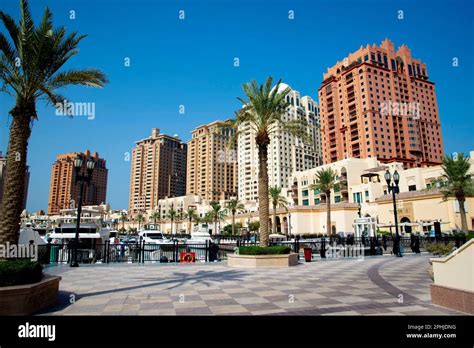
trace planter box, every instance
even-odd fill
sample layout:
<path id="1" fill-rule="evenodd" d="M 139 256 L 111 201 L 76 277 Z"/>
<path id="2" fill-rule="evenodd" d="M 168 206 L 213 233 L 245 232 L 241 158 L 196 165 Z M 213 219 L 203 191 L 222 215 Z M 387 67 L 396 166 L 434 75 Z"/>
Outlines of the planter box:
<path id="1" fill-rule="evenodd" d="M 451 288 L 434 284 L 431 284 L 431 293 L 432 303 L 445 307 L 459 311 L 474 315 L 474 292 Z"/>
<path id="2" fill-rule="evenodd" d="M 31 284 L 4 287 L 0 287 L 0 315 L 30 315 L 42 309 L 55 304 L 58 296 L 59 283 L 62 277 L 45 274 L 40 282 Z"/>
<path id="3" fill-rule="evenodd" d="M 232 267 L 247 268 L 284 268 L 297 265 L 298 263 L 298 253 L 289 253 L 291 254 L 277 255 L 248 255 L 228 254 L 228 266 Z"/>

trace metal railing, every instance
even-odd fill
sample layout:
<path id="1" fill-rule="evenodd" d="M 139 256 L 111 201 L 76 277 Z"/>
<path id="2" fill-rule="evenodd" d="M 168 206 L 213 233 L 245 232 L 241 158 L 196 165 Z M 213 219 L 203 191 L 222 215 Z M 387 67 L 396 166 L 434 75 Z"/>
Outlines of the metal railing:
<path id="1" fill-rule="evenodd" d="M 195 262 L 212 262 L 226 260 L 229 253 L 233 253 L 237 247 L 245 245 L 258 246 L 260 242 L 250 239 L 234 236 L 234 238 L 216 238 L 214 242 L 191 243 L 178 240 L 158 244 L 141 242 L 113 244 L 106 242 L 102 244 L 97 244 L 91 248 L 78 247 L 78 263 L 107 263 L 122 262 L 133 263 L 180 262 L 182 253 L 194 253 Z M 290 247 L 292 252 L 301 253 L 306 248 L 311 248 L 313 253 L 322 257 L 327 250 L 340 250 L 342 256 L 352 254 L 344 250 L 350 250 L 356 247 L 366 256 L 373 255 L 378 255 L 391 252 L 393 247 L 393 238 L 389 236 L 385 237 L 369 238 L 331 237 L 305 238 L 298 237 L 289 239 L 270 239 L 270 245 L 282 245 Z M 72 244 L 50 244 L 38 246 L 39 261 L 44 264 L 64 264 L 70 263 L 72 255 Z M 410 238 L 401 238 L 400 242 L 403 246 L 404 252 L 414 252 L 425 251 L 427 246 L 434 243 L 453 243 L 457 248 L 466 242 L 466 238 L 449 236 L 437 238 L 422 237 Z"/>
<path id="2" fill-rule="evenodd" d="M 142 242 L 130 243 L 112 244 L 108 242 L 101 244 L 97 244 L 92 248 L 84 248 L 78 247 L 78 254 L 77 258 L 79 263 L 105 263 L 122 262 L 133 263 L 160 262 L 164 263 L 171 262 L 181 262 L 181 253 L 192 253 L 196 262 L 208 262 L 221 261 L 227 259 L 227 253 L 234 253 L 236 247 L 243 245 L 258 245 L 258 243 L 243 239 L 231 241 L 225 240 L 214 242 L 207 241 L 200 243 L 186 243 L 176 240 L 166 243 L 155 244 Z M 71 262 L 73 246 L 73 244 L 48 244 L 39 246 L 39 261 L 45 264 L 66 264 Z"/>

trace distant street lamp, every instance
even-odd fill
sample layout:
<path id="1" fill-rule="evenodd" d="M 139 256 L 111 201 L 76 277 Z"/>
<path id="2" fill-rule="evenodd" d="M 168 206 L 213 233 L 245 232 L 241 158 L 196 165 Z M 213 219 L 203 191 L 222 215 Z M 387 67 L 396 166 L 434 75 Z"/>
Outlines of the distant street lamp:
<path id="1" fill-rule="evenodd" d="M 361 205 L 359 202 L 358 207 L 358 215 L 360 219 L 361 217 Z"/>
<path id="2" fill-rule="evenodd" d="M 82 210 L 82 199 L 84 188 L 84 183 L 90 183 L 95 165 L 95 163 L 93 160 L 89 159 L 86 164 L 87 171 L 85 175 L 79 174 L 83 164 L 83 159 L 81 155 L 77 155 L 73 162 L 74 166 L 75 176 L 74 184 L 80 183 L 80 187 L 78 197 L 77 219 L 76 223 L 75 236 L 73 250 L 73 255 L 70 267 L 79 267 L 77 260 L 77 251 L 79 239 L 80 221 Z"/>
<path id="3" fill-rule="evenodd" d="M 394 210 L 395 232 L 395 239 L 393 245 L 393 252 L 395 256 L 401 257 L 403 256 L 401 252 L 400 243 L 400 238 L 398 230 L 398 221 L 396 201 L 396 194 L 399 193 L 399 182 L 400 178 L 399 174 L 395 169 L 393 175 L 387 170 L 384 175 L 385 179 L 387 183 L 388 191 L 392 193 L 393 206 Z M 392 177 L 394 183 L 392 186 Z"/>
<path id="4" fill-rule="evenodd" d="M 288 231 L 290 239 L 291 239 L 291 227 L 292 229 L 291 224 L 291 214 L 289 211 L 288 216 Z"/>

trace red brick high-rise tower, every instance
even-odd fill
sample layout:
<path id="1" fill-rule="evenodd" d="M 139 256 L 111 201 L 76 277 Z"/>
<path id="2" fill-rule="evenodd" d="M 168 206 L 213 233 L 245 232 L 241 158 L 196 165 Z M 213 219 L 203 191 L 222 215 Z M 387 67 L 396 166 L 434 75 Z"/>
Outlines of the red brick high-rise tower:
<path id="1" fill-rule="evenodd" d="M 409 48 L 404 45 L 395 50 L 392 42 L 386 38 L 380 46 L 368 45 L 349 55 L 342 62 L 338 62 L 323 75 L 324 80 L 318 90 L 320 103 L 322 143 L 323 147 L 323 162 L 328 163 L 351 157 L 361 158 L 376 157 L 383 162 L 401 162 L 407 168 L 435 165 L 442 163 L 444 151 L 434 83 L 429 79 L 426 66 L 421 60 L 413 58 Z"/>

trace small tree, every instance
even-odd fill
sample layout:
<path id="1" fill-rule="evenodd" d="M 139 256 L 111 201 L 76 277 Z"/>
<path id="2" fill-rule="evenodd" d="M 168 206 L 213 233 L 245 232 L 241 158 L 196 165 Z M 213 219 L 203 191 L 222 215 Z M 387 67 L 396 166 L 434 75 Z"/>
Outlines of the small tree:
<path id="1" fill-rule="evenodd" d="M 325 194 L 326 198 L 327 216 L 326 231 L 328 235 L 331 235 L 331 192 L 334 188 L 336 184 L 335 180 L 336 172 L 330 168 L 326 169 L 322 169 L 316 172 L 316 184 L 310 186 L 310 189 L 315 189 L 319 190 Z"/>
<path id="2" fill-rule="evenodd" d="M 151 214 L 150 218 L 154 221 L 153 222 L 156 227 L 157 221 L 159 222 L 161 219 L 161 215 L 159 211 L 155 211 Z"/>
<path id="3" fill-rule="evenodd" d="M 172 208 L 171 208 L 167 215 L 167 217 L 171 222 L 171 234 L 173 234 L 173 226 L 175 219 L 176 221 L 177 215 L 177 211 Z"/>
<path id="4" fill-rule="evenodd" d="M 459 205 L 459 208 L 461 220 L 461 228 L 464 233 L 468 234 L 468 229 L 465 205 L 466 197 L 474 197 L 474 182 L 470 174 L 469 175 L 470 165 L 469 158 L 465 157 L 464 153 L 460 153 L 456 158 L 445 156 L 443 160 L 443 166 L 442 166 L 444 173 L 443 177 L 446 181 L 444 186 L 442 186 L 441 191 L 443 195 L 443 199 L 446 200 L 450 197 L 455 197 Z"/>
<path id="5" fill-rule="evenodd" d="M 230 199 L 226 204 L 226 209 L 227 215 L 229 212 L 232 216 L 232 225 L 231 223 L 232 229 L 232 235 L 235 235 L 235 216 L 237 212 L 241 212 L 245 211 L 245 208 L 243 204 L 237 199 Z"/>
<path id="6" fill-rule="evenodd" d="M 224 211 L 219 203 L 215 201 L 211 201 L 213 202 L 210 202 L 211 209 L 209 212 L 211 218 L 214 223 L 215 229 L 215 234 L 217 234 L 217 229 L 218 223 L 224 219 L 225 215 L 225 211 Z"/>
<path id="7" fill-rule="evenodd" d="M 260 222 L 258 221 L 253 221 L 249 223 L 249 227 L 248 227 L 250 232 L 258 232 L 260 228 Z"/>
<path id="8" fill-rule="evenodd" d="M 231 224 L 224 226 L 224 234 L 229 235 L 235 235 L 234 230 L 234 229 L 238 229 L 237 230 L 242 228 L 242 223 L 238 222 L 233 225 Z"/>
<path id="9" fill-rule="evenodd" d="M 198 223 L 199 216 L 198 215 L 195 208 L 189 206 L 185 213 L 185 215 L 188 221 L 188 233 L 191 234 L 192 232 L 191 227 L 192 229 L 192 222 Z"/>
<path id="10" fill-rule="evenodd" d="M 124 223 L 128 220 L 127 215 L 125 212 L 122 212 L 120 218 L 121 223 L 122 221 L 122 230 L 125 231 Z"/>
<path id="11" fill-rule="evenodd" d="M 274 186 L 276 187 L 270 187 L 269 190 L 269 196 L 273 209 L 273 233 L 277 233 L 276 213 L 277 207 L 281 207 L 286 209 L 287 211 L 287 206 L 288 202 L 285 197 L 281 195 L 282 189 L 281 187 Z"/>
<path id="12" fill-rule="evenodd" d="M 145 221 L 145 217 L 141 214 L 139 214 L 136 216 L 136 220 L 138 223 L 138 231 L 140 231 L 141 223 Z"/>

